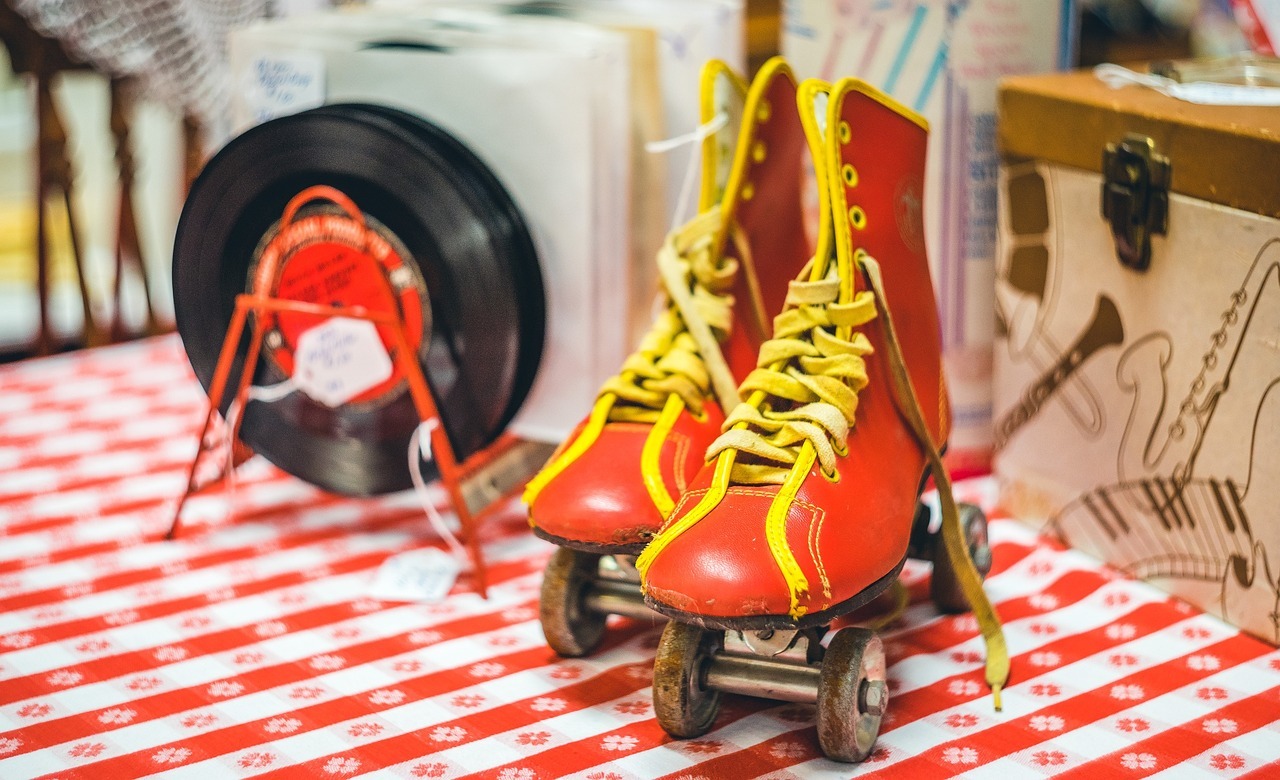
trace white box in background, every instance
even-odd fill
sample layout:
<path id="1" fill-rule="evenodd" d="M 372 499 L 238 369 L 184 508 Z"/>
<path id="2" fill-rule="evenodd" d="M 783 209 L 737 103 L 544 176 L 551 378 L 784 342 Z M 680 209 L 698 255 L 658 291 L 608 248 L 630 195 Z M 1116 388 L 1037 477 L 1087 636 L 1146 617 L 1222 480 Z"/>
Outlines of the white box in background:
<path id="1" fill-rule="evenodd" d="M 722 59 L 741 74 L 745 71 L 744 31 L 745 19 L 744 0 L 550 0 L 534 3 L 517 0 L 373 0 L 373 7 L 389 9 L 420 8 L 424 5 L 504 8 L 510 13 L 566 19 L 622 31 L 641 30 L 653 33 L 661 104 L 657 118 L 666 138 L 691 132 L 699 123 L 698 99 L 701 67 L 710 59 Z M 665 213 L 670 221 L 680 223 L 693 216 L 697 198 L 680 214 L 672 212 L 679 197 L 682 181 L 693 157 L 700 151 L 696 143 L 664 153 L 667 165 Z M 652 261 L 651 256 L 637 259 Z"/>
<path id="2" fill-rule="evenodd" d="M 646 143 L 687 135 L 699 125 L 700 72 L 707 59 L 723 60 L 741 74 L 745 69 L 743 0 L 547 0 L 535 3 L 514 0 L 375 0 L 373 9 L 392 14 L 411 13 L 424 7 L 482 9 L 515 16 L 561 19 L 612 30 L 626 36 L 629 42 L 632 167 L 630 214 L 631 269 L 630 282 L 635 293 L 629 319 L 630 343 L 637 344 L 653 319 L 651 301 L 659 286 L 655 256 L 669 230 L 694 216 L 697 205 L 697 166 L 700 144 L 690 143 L 659 153 L 645 151 Z"/>
<path id="3" fill-rule="evenodd" d="M 627 38 L 614 32 L 565 21 L 426 8 L 409 14 L 341 13 L 296 18 L 252 26 L 231 36 L 231 59 L 236 88 L 235 125 L 239 128 L 325 103 L 364 102 L 400 108 L 440 126 L 466 144 L 504 184 L 525 217 L 537 248 L 546 295 L 547 325 L 545 344 L 537 380 L 510 430 L 528 438 L 551 441 L 562 439 L 588 408 L 600 383 L 617 369 L 630 346 L 628 322 L 617 314 L 648 303 L 653 291 L 636 291 L 629 282 L 628 213 L 631 151 Z"/>

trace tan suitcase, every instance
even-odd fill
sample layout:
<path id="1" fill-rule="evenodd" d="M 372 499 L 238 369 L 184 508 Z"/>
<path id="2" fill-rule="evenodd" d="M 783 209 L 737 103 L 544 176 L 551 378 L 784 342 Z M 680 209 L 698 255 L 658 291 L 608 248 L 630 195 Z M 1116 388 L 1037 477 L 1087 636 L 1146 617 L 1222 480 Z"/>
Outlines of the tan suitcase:
<path id="1" fill-rule="evenodd" d="M 996 292 L 998 335 L 995 350 L 995 465 L 1006 507 L 1018 516 L 1275 644 L 1280 638 L 1280 218 L 1280 108 L 1206 106 L 1183 102 L 1143 87 L 1109 88 L 1087 72 L 1009 79 L 1002 84 L 999 100 L 999 140 L 1002 152 Z"/>

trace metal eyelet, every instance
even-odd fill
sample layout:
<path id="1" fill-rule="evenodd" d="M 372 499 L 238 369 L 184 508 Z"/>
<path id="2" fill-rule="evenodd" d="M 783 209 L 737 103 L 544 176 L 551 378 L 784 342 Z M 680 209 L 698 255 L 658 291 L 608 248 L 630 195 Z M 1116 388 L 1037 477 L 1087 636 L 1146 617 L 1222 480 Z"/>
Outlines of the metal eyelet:
<path id="1" fill-rule="evenodd" d="M 754 185 L 750 182 L 746 182 L 741 189 L 741 196 L 744 201 L 750 201 L 754 196 L 755 192 Z"/>
<path id="2" fill-rule="evenodd" d="M 850 164 L 843 164 L 841 171 L 843 179 L 847 187 L 853 187 L 857 186 L 859 179 L 856 169 Z"/>
<path id="3" fill-rule="evenodd" d="M 763 140 L 757 139 L 752 146 L 752 159 L 755 163 L 759 163 L 763 162 L 767 155 L 767 148 L 765 143 Z"/>
<path id="4" fill-rule="evenodd" d="M 695 422 L 700 423 L 706 423 L 709 419 L 709 414 L 705 407 L 701 410 L 696 412 L 692 409 L 688 409 L 690 415 Z"/>
<path id="5" fill-rule="evenodd" d="M 853 206 L 849 211 L 849 216 L 850 222 L 855 229 L 862 230 L 866 228 L 867 224 L 867 217 L 865 211 L 859 206 Z"/>
<path id="6" fill-rule="evenodd" d="M 850 142 L 851 138 L 851 127 L 847 121 L 841 121 L 838 126 L 838 133 L 839 139 L 842 144 L 846 144 Z"/>
<path id="7" fill-rule="evenodd" d="M 819 470 L 825 480 L 833 484 L 839 483 L 841 480 L 841 476 L 838 470 L 829 475 L 825 470 L 819 468 Z"/>
<path id="8" fill-rule="evenodd" d="M 756 118 L 758 122 L 763 123 L 769 121 L 772 112 L 771 109 L 771 104 L 766 100 L 761 100 L 757 107 Z"/>

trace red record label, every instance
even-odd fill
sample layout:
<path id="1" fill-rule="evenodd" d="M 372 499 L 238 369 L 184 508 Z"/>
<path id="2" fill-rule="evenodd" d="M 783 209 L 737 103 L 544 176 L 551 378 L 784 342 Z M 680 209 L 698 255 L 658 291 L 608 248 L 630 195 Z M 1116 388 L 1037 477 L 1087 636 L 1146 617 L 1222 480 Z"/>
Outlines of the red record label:
<path id="1" fill-rule="evenodd" d="M 348 200 L 307 191 L 299 194 L 289 205 L 282 220 L 271 228 L 258 247 L 250 274 L 251 284 L 276 298 L 339 308 L 360 308 L 401 318 L 414 361 L 423 340 L 425 285 L 416 267 L 404 261 L 405 249 L 389 230 L 357 211 Z M 267 355 L 285 375 L 292 376 L 295 366 L 294 352 L 301 334 L 325 321 L 322 315 L 294 312 L 280 312 L 268 315 Z M 404 383 L 394 350 L 394 337 L 388 326 L 378 325 L 379 337 L 394 361 L 390 378 L 350 399 L 352 404 L 384 399 Z M 319 199 L 334 200 L 343 207 L 313 206 L 298 212 L 303 203 Z M 275 280 L 259 278 L 275 269 Z"/>

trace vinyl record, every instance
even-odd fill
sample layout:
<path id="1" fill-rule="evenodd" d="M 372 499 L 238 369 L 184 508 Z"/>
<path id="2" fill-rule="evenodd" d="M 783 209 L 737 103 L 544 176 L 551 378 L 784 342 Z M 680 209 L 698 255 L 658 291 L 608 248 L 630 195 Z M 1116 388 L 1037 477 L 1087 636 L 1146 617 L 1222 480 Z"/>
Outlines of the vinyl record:
<path id="1" fill-rule="evenodd" d="M 208 390 L 239 293 L 247 292 L 261 257 L 300 230 L 352 221 L 333 203 L 315 202 L 304 205 L 289 225 L 281 220 L 289 203 L 309 188 L 324 184 L 345 194 L 358 208 L 358 218 L 381 248 L 377 253 L 394 284 L 391 298 L 379 279 L 371 279 L 369 261 L 334 270 L 342 252 L 322 242 L 293 253 L 279 274 L 281 296 L 318 303 L 398 310 L 403 316 L 450 441 L 460 460 L 497 438 L 523 402 L 539 366 L 545 326 L 545 301 L 537 257 L 527 225 L 507 190 L 476 155 L 445 131 L 417 117 L 386 107 L 353 104 L 328 106 L 263 123 L 233 140 L 210 161 L 192 187 L 178 226 L 173 263 L 176 323 L 195 373 Z M 409 437 L 419 421 L 404 378 L 397 374 L 334 409 L 298 391 L 272 402 L 252 401 L 245 412 L 241 439 L 284 470 L 324 489 L 350 495 L 382 494 L 411 487 L 407 463 Z M 281 314 L 274 319 L 253 381 L 269 386 L 289 378 L 298 335 L 321 319 Z M 238 348 L 237 369 L 244 363 L 249 329 Z M 225 415 L 231 400 L 229 390 L 221 405 Z"/>

